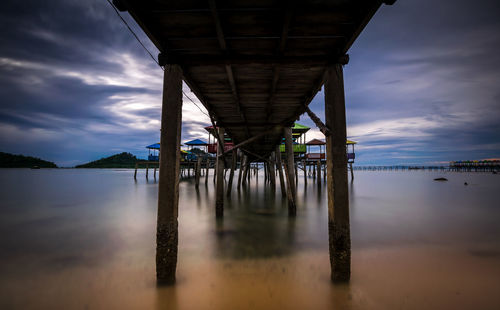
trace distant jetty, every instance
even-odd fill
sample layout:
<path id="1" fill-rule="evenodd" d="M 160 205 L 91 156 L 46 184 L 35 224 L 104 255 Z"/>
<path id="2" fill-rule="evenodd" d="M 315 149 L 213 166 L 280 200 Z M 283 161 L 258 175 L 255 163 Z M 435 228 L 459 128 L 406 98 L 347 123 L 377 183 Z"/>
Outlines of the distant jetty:
<path id="1" fill-rule="evenodd" d="M 29 156 L 10 154 L 11 153 L 0 152 L 0 168 L 57 168 L 57 165 L 55 163 L 38 158 Z"/>

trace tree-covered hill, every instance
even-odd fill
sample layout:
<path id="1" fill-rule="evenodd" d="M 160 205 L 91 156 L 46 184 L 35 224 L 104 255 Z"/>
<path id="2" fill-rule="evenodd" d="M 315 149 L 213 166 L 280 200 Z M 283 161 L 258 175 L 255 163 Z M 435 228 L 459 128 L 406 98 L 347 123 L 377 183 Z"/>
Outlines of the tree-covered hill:
<path id="1" fill-rule="evenodd" d="M 130 153 L 124 152 L 119 154 L 114 155 L 84 164 L 76 166 L 76 168 L 134 168 L 136 163 L 145 160 L 139 159 Z"/>
<path id="2" fill-rule="evenodd" d="M 34 157 L 21 155 L 17 155 L 1 152 L 0 153 L 0 168 L 33 168 L 37 167 L 42 168 L 57 168 L 57 165 L 55 163 L 47 161 Z"/>

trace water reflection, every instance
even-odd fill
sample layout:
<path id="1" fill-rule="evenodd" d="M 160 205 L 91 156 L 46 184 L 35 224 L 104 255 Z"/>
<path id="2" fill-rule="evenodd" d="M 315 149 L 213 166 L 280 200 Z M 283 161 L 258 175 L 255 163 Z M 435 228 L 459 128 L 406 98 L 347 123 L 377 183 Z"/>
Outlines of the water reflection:
<path id="1" fill-rule="evenodd" d="M 484 298 L 499 290 L 500 216 L 496 195 L 500 189 L 498 175 L 467 174 L 469 186 L 464 188 L 464 174 L 449 174 L 447 183 L 433 183 L 434 173 L 373 172 L 357 173 L 355 182 L 349 183 L 353 253 L 353 279 L 350 285 L 332 286 L 330 281 L 325 183 L 318 187 L 315 177 L 308 177 L 307 186 L 299 176 L 297 217 L 288 217 L 286 198 L 282 198 L 279 185 L 276 191 L 267 186 L 262 173 L 237 191 L 237 177 L 233 182 L 233 192 L 225 201 L 225 216 L 220 221 L 215 218 L 213 182 L 195 188 L 192 178 L 180 181 L 178 284 L 172 287 L 156 288 L 154 278 L 155 229 L 158 184 L 139 176 L 135 182 L 131 170 L 0 170 L 1 196 L 0 251 L 0 308 L 97 308 L 218 309 L 253 308 L 322 309 L 383 309 L 403 307 L 418 308 L 459 308 L 464 307 L 497 308 L 498 300 Z"/>

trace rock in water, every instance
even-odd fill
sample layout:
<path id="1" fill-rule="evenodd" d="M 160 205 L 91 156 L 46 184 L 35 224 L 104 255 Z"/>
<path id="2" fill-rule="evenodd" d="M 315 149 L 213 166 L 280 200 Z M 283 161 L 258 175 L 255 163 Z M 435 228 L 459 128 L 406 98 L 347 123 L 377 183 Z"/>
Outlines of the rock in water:
<path id="1" fill-rule="evenodd" d="M 464 185 L 467 186 L 469 184 L 466 182 L 464 182 Z"/>
<path id="2" fill-rule="evenodd" d="M 448 179 L 443 177 L 439 177 L 441 178 L 435 178 L 434 181 L 448 181 Z"/>

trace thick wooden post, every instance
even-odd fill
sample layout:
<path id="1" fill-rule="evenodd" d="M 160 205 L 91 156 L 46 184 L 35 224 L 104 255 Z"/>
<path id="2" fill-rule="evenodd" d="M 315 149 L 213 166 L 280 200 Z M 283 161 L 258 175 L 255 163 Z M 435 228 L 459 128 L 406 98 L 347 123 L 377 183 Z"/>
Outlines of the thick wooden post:
<path id="1" fill-rule="evenodd" d="M 317 163 L 317 185 L 320 186 L 322 181 L 321 178 L 321 160 L 318 160 Z"/>
<path id="2" fill-rule="evenodd" d="M 206 168 L 205 183 L 206 185 L 208 182 L 209 174 L 210 160 L 208 156 L 207 155 L 206 162 Z"/>
<path id="3" fill-rule="evenodd" d="M 221 141 L 218 141 L 217 145 L 216 174 L 217 175 L 216 180 L 216 217 L 223 217 L 224 191 L 224 156 L 218 156 L 224 152 L 224 143 L 223 139 L 224 135 L 224 128 L 219 127 L 218 130 L 219 137 L 221 137 Z"/>
<path id="4" fill-rule="evenodd" d="M 286 186 L 290 189 L 292 199 L 288 199 L 289 215 L 296 215 L 296 207 L 295 202 L 296 198 L 295 175 L 294 155 L 292 137 L 292 127 L 285 127 L 284 130 L 285 141 L 285 145 L 286 161 L 287 161 L 286 168 L 287 169 L 286 173 L 287 183 L 290 186 Z"/>
<path id="5" fill-rule="evenodd" d="M 303 166 L 304 178 L 304 184 L 307 185 L 307 169 L 306 160 L 303 160 L 302 162 Z"/>
<path id="6" fill-rule="evenodd" d="M 351 163 L 349 163 L 351 176 L 351 181 L 355 180 L 354 179 L 353 164 Z"/>
<path id="7" fill-rule="evenodd" d="M 245 186 L 247 182 L 248 179 L 247 174 L 249 174 L 249 161 L 247 156 L 245 156 L 245 164 L 243 169 L 242 185 Z"/>
<path id="8" fill-rule="evenodd" d="M 271 156 L 269 164 L 269 175 L 271 183 L 271 187 L 274 191 L 276 187 L 276 181 L 275 162 L 275 152 L 271 153 Z"/>
<path id="9" fill-rule="evenodd" d="M 346 127 L 345 104 L 343 80 L 343 72 L 342 65 L 336 63 L 327 70 L 327 80 L 325 84 L 325 111 L 326 125 L 333 133 L 326 138 L 327 154 L 326 152 L 327 163 L 326 167 L 327 175 L 328 209 L 329 247 L 330 252 L 331 274 L 332 281 L 348 281 L 350 277 L 351 244 L 350 237 L 349 208 L 347 170 L 347 158 L 345 145 L 346 141 Z"/>
<path id="10" fill-rule="evenodd" d="M 242 155 L 242 153 L 240 157 L 240 162 L 238 176 L 238 180 L 237 189 L 239 190 L 241 186 L 242 178 L 242 171 L 243 171 L 246 160 L 246 155 Z"/>
<path id="11" fill-rule="evenodd" d="M 234 174 L 234 170 L 236 169 L 237 159 L 237 152 L 238 151 L 234 150 L 232 152 L 232 160 L 230 174 L 227 189 L 227 196 L 230 197 L 231 193 L 233 180 Z"/>
<path id="12" fill-rule="evenodd" d="M 201 174 L 201 164 L 202 160 L 201 156 L 198 156 L 197 162 L 196 164 L 195 181 L 195 186 L 198 187 L 199 187 L 199 183 Z"/>
<path id="13" fill-rule="evenodd" d="M 286 190 L 286 186 L 284 180 L 282 165 L 281 158 L 281 154 L 279 145 L 277 146 L 276 147 L 275 155 L 276 163 L 276 167 L 278 171 L 280 181 L 280 185 L 282 196 L 283 197 L 285 197 L 287 195 Z"/>
<path id="14" fill-rule="evenodd" d="M 170 284 L 175 282 L 175 276 L 177 261 L 178 233 L 178 206 L 179 192 L 180 146 L 182 111 L 182 71 L 179 65 L 170 65 L 165 68 L 164 76 L 160 143 L 163 147 L 160 148 L 158 200 L 157 235 L 156 264 L 157 282 L 164 283 Z"/>
<path id="15" fill-rule="evenodd" d="M 291 190 L 291 185 L 294 181 L 290 182 L 291 177 L 290 176 L 289 172 L 290 170 L 288 166 L 287 168 L 287 164 L 284 164 L 285 167 L 284 167 L 287 184 L 287 189 L 286 194 L 287 192 L 288 208 L 288 212 L 289 216 L 295 216 L 296 214 L 296 209 L 295 198 L 293 195 L 292 188 Z"/>
<path id="16" fill-rule="evenodd" d="M 294 163 L 295 179 L 295 184 L 297 187 L 298 181 L 298 162 L 296 162 Z"/>

